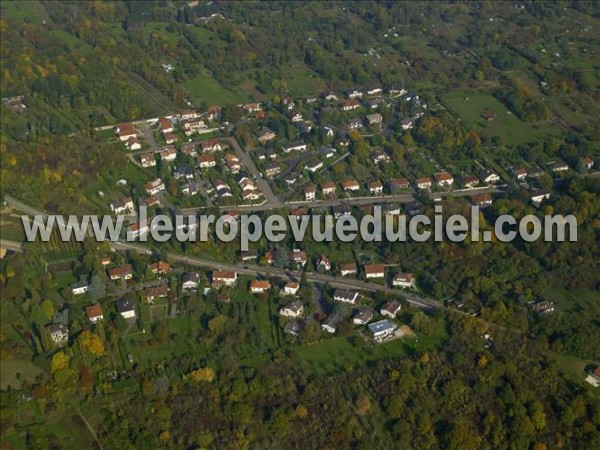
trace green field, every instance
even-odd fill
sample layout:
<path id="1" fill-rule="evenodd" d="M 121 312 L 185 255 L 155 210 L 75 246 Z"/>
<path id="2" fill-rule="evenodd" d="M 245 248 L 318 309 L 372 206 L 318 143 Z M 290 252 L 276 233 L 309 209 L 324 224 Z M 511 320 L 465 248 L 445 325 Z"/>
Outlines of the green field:
<path id="1" fill-rule="evenodd" d="M 40 6 L 38 2 L 34 1 L 1 1 L 1 8 L 2 16 L 7 18 L 12 21 L 23 22 L 26 20 L 35 24 L 39 23 L 46 18 L 45 14 Z M 41 17 L 42 13 L 44 14 L 43 18 Z"/>
<path id="2" fill-rule="evenodd" d="M 202 101 L 211 104 L 225 105 L 230 104 L 238 104 L 247 100 L 247 96 L 241 92 L 235 92 L 229 89 L 223 87 L 206 72 L 203 72 L 195 78 L 184 83 L 185 88 L 193 95 L 196 100 Z"/>
<path id="3" fill-rule="evenodd" d="M 12 360 L 8 359 L 8 360 L 3 359 L 0 365 L 0 372 L 1 376 L 0 387 L 3 391 L 10 385 L 12 389 L 17 389 L 21 386 L 22 380 L 31 383 L 35 382 L 36 378 L 43 371 L 32 363 L 27 361 Z"/>
<path id="4" fill-rule="evenodd" d="M 485 135 L 500 137 L 504 143 L 513 145 L 533 142 L 552 133 L 552 126 L 546 122 L 534 123 L 523 122 L 511 112 L 497 99 L 489 94 L 462 91 L 449 94 L 444 97 L 443 101 L 447 107 L 457 114 L 465 123 L 468 127 Z M 494 112 L 498 116 L 489 122 L 482 118 L 481 114 L 487 111 Z"/>

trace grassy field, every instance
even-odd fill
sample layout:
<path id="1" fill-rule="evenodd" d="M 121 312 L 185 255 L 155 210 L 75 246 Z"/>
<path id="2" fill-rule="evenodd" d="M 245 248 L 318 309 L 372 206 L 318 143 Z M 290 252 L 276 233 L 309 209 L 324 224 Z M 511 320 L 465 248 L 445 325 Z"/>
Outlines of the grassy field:
<path id="1" fill-rule="evenodd" d="M 291 95 L 295 97 L 312 94 L 315 95 L 325 90 L 326 86 L 324 81 L 313 71 L 302 65 L 295 66 L 291 66 L 282 70 L 282 74 L 285 86 Z"/>
<path id="2" fill-rule="evenodd" d="M 552 128 L 550 124 L 544 122 L 536 123 L 529 123 L 520 120 L 497 99 L 489 94 L 470 92 L 455 92 L 445 96 L 443 100 L 446 106 L 457 114 L 465 122 L 468 127 L 485 135 L 498 136 L 507 144 L 521 144 L 535 141 L 552 133 Z M 482 118 L 481 113 L 490 111 L 496 114 L 496 118 L 489 122 Z"/>
<path id="3" fill-rule="evenodd" d="M 194 79 L 184 83 L 185 88 L 193 95 L 196 100 L 203 101 L 210 104 L 226 105 L 229 104 L 238 104 L 247 100 L 246 96 L 244 93 L 231 90 L 223 87 L 206 72 L 203 72 Z"/>
<path id="4" fill-rule="evenodd" d="M 38 375 L 43 371 L 30 362 L 17 360 L 3 359 L 0 365 L 0 372 L 1 376 L 0 387 L 4 391 L 9 385 L 14 389 L 18 389 L 21 385 L 21 381 L 26 381 L 29 383 L 33 383 Z"/>
<path id="5" fill-rule="evenodd" d="M 45 14 L 41 16 L 43 10 L 37 1 L 1 1 L 1 9 L 2 15 L 15 22 L 23 22 L 27 20 L 33 23 L 37 24 L 46 19 Z"/>
<path id="6" fill-rule="evenodd" d="M 93 54 L 93 49 L 89 44 L 73 35 L 63 30 L 52 30 L 47 32 L 49 35 L 58 39 L 68 44 L 71 49 L 75 49 L 80 51 L 84 55 L 88 56 Z"/>

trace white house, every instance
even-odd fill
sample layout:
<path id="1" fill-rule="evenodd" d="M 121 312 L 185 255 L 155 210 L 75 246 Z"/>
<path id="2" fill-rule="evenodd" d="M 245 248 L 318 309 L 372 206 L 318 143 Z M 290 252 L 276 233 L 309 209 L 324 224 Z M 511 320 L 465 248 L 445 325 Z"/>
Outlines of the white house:
<path id="1" fill-rule="evenodd" d="M 316 196 L 316 190 L 315 188 L 311 186 L 307 186 L 304 190 L 305 200 L 307 201 L 311 201 L 315 200 Z"/>
<path id="2" fill-rule="evenodd" d="M 373 311 L 370 309 L 366 308 L 362 308 L 357 310 L 353 318 L 353 323 L 357 325 L 364 325 L 371 321 L 374 315 Z"/>
<path id="3" fill-rule="evenodd" d="M 389 337 L 394 334 L 397 328 L 397 325 L 392 323 L 386 319 L 379 321 L 368 325 L 369 331 L 371 332 L 372 336 L 375 341 L 381 341 Z"/>
<path id="4" fill-rule="evenodd" d="M 301 141 L 296 141 L 287 144 L 282 147 L 284 153 L 289 153 L 293 151 L 306 151 L 307 149 L 307 144 Z"/>
<path id="5" fill-rule="evenodd" d="M 279 312 L 280 316 L 293 317 L 298 317 L 302 316 L 304 309 L 303 305 L 301 301 L 295 301 L 288 304 L 283 307 Z"/>
<path id="6" fill-rule="evenodd" d="M 322 195 L 329 195 L 334 194 L 336 190 L 336 186 L 334 182 L 326 182 L 321 185 L 322 193 Z"/>
<path id="7" fill-rule="evenodd" d="M 372 195 L 381 195 L 383 192 L 383 184 L 379 181 L 373 181 L 375 182 L 371 182 L 369 186 L 369 190 Z"/>
<path id="8" fill-rule="evenodd" d="M 229 286 L 234 285 L 237 279 L 237 273 L 234 271 L 224 271 L 216 270 L 218 271 L 213 271 L 212 276 L 212 285 L 216 287 Z"/>
<path id="9" fill-rule="evenodd" d="M 95 323 L 99 322 L 103 320 L 103 311 L 100 305 L 96 304 L 92 305 L 90 305 L 85 308 L 86 312 L 87 320 L 91 323 Z"/>
<path id="10" fill-rule="evenodd" d="M 434 178 L 437 185 L 437 186 L 441 187 L 448 186 L 452 185 L 454 181 L 453 177 L 450 173 L 446 172 L 441 172 L 434 174 Z"/>
<path id="11" fill-rule="evenodd" d="M 415 288 L 415 279 L 412 273 L 398 273 L 394 278 L 392 283 L 394 287 L 411 288 Z"/>
<path id="12" fill-rule="evenodd" d="M 149 195 L 155 195 L 164 190 L 165 188 L 164 182 L 159 178 L 144 184 L 145 189 Z"/>
<path id="13" fill-rule="evenodd" d="M 355 180 L 348 180 L 341 183 L 344 190 L 345 191 L 358 191 L 360 188 L 360 184 Z"/>
<path id="14" fill-rule="evenodd" d="M 82 280 L 75 284 L 71 287 L 72 293 L 74 295 L 81 295 L 86 293 L 89 289 L 89 284 L 86 280 Z"/>
<path id="15" fill-rule="evenodd" d="M 358 298 L 358 292 L 354 290 L 336 289 L 334 293 L 334 301 L 337 301 L 347 303 L 354 304 Z"/>
<path id="16" fill-rule="evenodd" d="M 193 290 L 197 289 L 199 285 L 200 281 L 200 275 L 197 273 L 185 273 L 182 277 L 182 290 L 186 291 Z"/>
<path id="17" fill-rule="evenodd" d="M 251 293 L 264 293 L 268 291 L 271 287 L 270 282 L 267 280 L 253 280 L 250 284 L 250 289 Z"/>
<path id="18" fill-rule="evenodd" d="M 357 267 L 356 263 L 348 263 L 340 265 L 340 269 L 341 275 L 344 276 L 355 274 L 357 274 Z"/>
<path id="19" fill-rule="evenodd" d="M 67 342 L 69 335 L 69 331 L 67 327 L 61 324 L 51 324 L 46 327 L 48 334 L 52 340 L 56 345 L 61 345 Z"/>
<path id="20" fill-rule="evenodd" d="M 153 153 L 148 153 L 140 155 L 140 162 L 142 166 L 142 167 L 146 168 L 156 166 L 156 161 L 155 157 Z"/>
<path id="21" fill-rule="evenodd" d="M 282 295 L 296 295 L 299 289 L 300 285 L 299 283 L 295 282 L 288 282 L 284 287 L 282 293 Z"/>
<path id="22" fill-rule="evenodd" d="M 390 300 L 392 301 L 389 301 L 381 308 L 380 313 L 381 315 L 390 317 L 391 318 L 395 318 L 398 313 L 399 313 L 401 309 L 401 305 L 399 301 L 395 300 Z"/>
<path id="23" fill-rule="evenodd" d="M 427 189 L 431 188 L 432 184 L 432 181 L 428 178 L 418 178 L 416 181 L 417 188 L 420 189 Z"/>
<path id="24" fill-rule="evenodd" d="M 305 169 L 311 172 L 312 173 L 314 173 L 320 169 L 324 166 L 323 162 L 317 160 L 317 161 L 310 162 L 305 165 Z"/>
<path id="25" fill-rule="evenodd" d="M 135 310 L 130 300 L 126 299 L 122 299 L 115 302 L 116 307 L 118 312 L 122 318 L 127 319 L 135 319 L 136 315 Z"/>
<path id="26" fill-rule="evenodd" d="M 332 313 L 321 325 L 323 330 L 326 331 L 330 333 L 335 333 L 338 327 L 343 320 L 343 318 L 340 314 L 336 313 Z"/>
<path id="27" fill-rule="evenodd" d="M 383 278 L 385 275 L 385 268 L 383 264 L 372 264 L 368 265 L 364 266 L 365 275 L 367 279 L 376 278 Z"/>

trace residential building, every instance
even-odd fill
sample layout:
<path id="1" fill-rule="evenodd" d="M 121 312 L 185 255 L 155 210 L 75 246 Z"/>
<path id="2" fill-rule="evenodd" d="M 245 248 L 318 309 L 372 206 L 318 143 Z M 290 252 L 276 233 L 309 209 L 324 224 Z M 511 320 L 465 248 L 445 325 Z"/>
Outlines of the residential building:
<path id="1" fill-rule="evenodd" d="M 510 170 L 512 174 L 518 181 L 524 180 L 528 175 L 527 170 L 523 168 L 514 168 Z"/>
<path id="2" fill-rule="evenodd" d="M 371 332 L 372 336 L 375 341 L 380 342 L 394 335 L 397 329 L 397 325 L 385 319 L 368 325 L 369 331 Z"/>
<path id="3" fill-rule="evenodd" d="M 216 166 L 216 160 L 214 156 L 215 155 L 207 154 L 201 154 L 197 159 L 198 166 L 200 169 L 204 169 L 214 167 Z"/>
<path id="4" fill-rule="evenodd" d="M 358 274 L 357 273 L 357 267 L 356 263 L 344 263 L 346 264 L 341 264 L 340 267 L 341 276 L 354 275 Z"/>
<path id="5" fill-rule="evenodd" d="M 200 275 L 197 273 L 184 273 L 182 277 L 182 282 L 181 286 L 183 291 L 188 291 L 197 289 L 200 283 Z"/>
<path id="6" fill-rule="evenodd" d="M 337 329 L 343 320 L 343 318 L 340 314 L 336 313 L 332 313 L 321 325 L 323 330 L 328 332 L 330 333 L 334 333 L 338 330 Z"/>
<path id="7" fill-rule="evenodd" d="M 162 151 L 160 153 L 161 160 L 164 162 L 171 162 L 175 160 L 177 155 L 177 152 L 175 148 L 171 146 L 167 147 L 164 147 Z"/>
<path id="8" fill-rule="evenodd" d="M 532 302 L 528 303 L 528 307 L 535 313 L 540 316 L 541 316 L 553 313 L 555 309 L 553 302 L 545 300 L 540 300 L 542 301 Z"/>
<path id="9" fill-rule="evenodd" d="M 169 145 L 173 144 L 178 141 L 178 136 L 173 133 L 164 133 L 163 135 L 163 139 L 164 139 L 166 144 Z"/>
<path id="10" fill-rule="evenodd" d="M 399 313 L 401 309 L 401 305 L 399 301 L 395 300 L 390 300 L 392 301 L 389 301 L 381 308 L 380 313 L 381 315 L 390 317 L 391 318 L 395 318 L 398 313 Z"/>
<path id="11" fill-rule="evenodd" d="M 485 208 L 491 206 L 493 202 L 492 197 L 488 194 L 479 194 L 471 196 L 471 202 L 472 204 L 480 207 L 481 208 Z"/>
<path id="12" fill-rule="evenodd" d="M 345 101 L 342 106 L 342 110 L 345 111 L 351 111 L 356 109 L 360 107 L 360 102 L 353 98 L 352 98 Z"/>
<path id="13" fill-rule="evenodd" d="M 312 161 L 308 162 L 305 166 L 305 169 L 311 172 L 312 173 L 314 173 L 320 169 L 324 166 L 323 162 L 316 160 L 317 161 Z"/>
<path id="14" fill-rule="evenodd" d="M 127 280 L 133 278 L 133 270 L 131 265 L 124 265 L 126 266 L 115 267 L 117 268 L 108 269 L 108 274 L 110 279 L 114 281 L 122 279 Z"/>
<path id="15" fill-rule="evenodd" d="M 301 325 L 299 322 L 295 321 L 291 321 L 287 322 L 284 327 L 284 333 L 289 334 L 295 337 L 299 337 L 301 330 Z"/>
<path id="16" fill-rule="evenodd" d="M 112 210 L 115 214 L 134 213 L 134 203 L 132 197 L 122 198 L 117 200 L 110 205 Z"/>
<path id="17" fill-rule="evenodd" d="M 398 178 L 396 179 L 392 179 L 387 181 L 387 184 L 389 189 L 392 193 L 397 192 L 404 189 L 408 189 L 410 186 L 410 184 L 408 180 L 404 178 Z"/>
<path id="18" fill-rule="evenodd" d="M 334 182 L 326 182 L 321 185 L 321 187 L 322 195 L 325 196 L 334 194 L 336 190 L 336 186 Z"/>
<path id="19" fill-rule="evenodd" d="M 328 271 L 331 270 L 332 265 L 330 260 L 327 256 L 323 255 L 322 254 L 317 262 L 316 269 L 318 270 L 322 268 L 323 269 Z"/>
<path id="20" fill-rule="evenodd" d="M 562 162 L 554 162 L 546 164 L 546 165 L 549 171 L 554 172 L 558 172 L 565 171 L 569 170 L 569 166 L 566 163 Z"/>
<path id="21" fill-rule="evenodd" d="M 305 200 L 307 201 L 311 201 L 315 200 L 316 196 L 316 189 L 312 186 L 307 186 L 304 188 L 304 192 Z"/>
<path id="22" fill-rule="evenodd" d="M 65 344 L 68 342 L 69 334 L 69 329 L 65 325 L 59 324 L 53 324 L 46 326 L 46 330 L 50 338 L 56 346 L 60 346 Z"/>
<path id="23" fill-rule="evenodd" d="M 446 172 L 441 172 L 434 174 L 434 179 L 438 187 L 443 187 L 452 185 L 454 181 L 453 177 L 450 173 Z"/>
<path id="24" fill-rule="evenodd" d="M 290 261 L 295 264 L 299 267 L 303 268 L 306 264 L 308 260 L 307 252 L 295 249 L 290 255 Z"/>
<path id="25" fill-rule="evenodd" d="M 371 125 L 381 125 L 383 121 L 383 116 L 382 118 L 381 114 L 370 114 L 372 115 L 367 115 L 366 118 L 370 126 Z"/>
<path id="26" fill-rule="evenodd" d="M 137 131 L 131 123 L 122 123 L 115 126 L 115 131 L 118 136 L 120 141 L 123 142 L 127 141 L 131 138 L 136 138 L 138 134 Z"/>
<path id="27" fill-rule="evenodd" d="M 544 171 L 538 166 L 533 166 L 527 169 L 527 177 L 530 178 L 538 178 L 544 174 Z"/>
<path id="28" fill-rule="evenodd" d="M 369 184 L 369 192 L 373 195 L 379 195 L 383 194 L 383 184 L 379 181 L 374 181 Z"/>
<path id="29" fill-rule="evenodd" d="M 81 279 L 80 281 L 75 284 L 71 286 L 71 291 L 74 296 L 79 295 L 85 294 L 89 290 L 90 284 L 86 279 Z"/>
<path id="30" fill-rule="evenodd" d="M 273 177 L 281 173 L 281 165 L 277 163 L 273 163 L 268 165 L 265 167 L 264 175 L 267 177 Z"/>
<path id="31" fill-rule="evenodd" d="M 135 137 L 130 137 L 125 143 L 125 147 L 130 151 L 134 151 L 139 150 L 143 147 L 142 146 L 139 140 Z"/>
<path id="32" fill-rule="evenodd" d="M 304 309 L 303 305 L 301 301 L 297 300 L 286 305 L 281 309 L 280 308 L 279 315 L 287 317 L 300 317 L 303 315 Z"/>
<path id="33" fill-rule="evenodd" d="M 358 291 L 352 290 L 340 289 L 336 289 L 333 297 L 335 301 L 346 303 L 355 304 L 357 299 L 359 295 Z"/>
<path id="34" fill-rule="evenodd" d="M 372 86 L 367 88 L 366 94 L 371 96 L 380 95 L 381 95 L 383 91 L 381 86 Z"/>
<path id="35" fill-rule="evenodd" d="M 346 92 L 346 93 L 349 99 L 362 98 L 363 94 L 359 89 L 354 88 L 347 91 Z"/>
<path id="36" fill-rule="evenodd" d="M 367 324 L 373 319 L 374 313 L 371 309 L 367 308 L 360 308 L 358 309 L 357 309 L 353 317 L 353 323 L 357 325 L 365 325 Z"/>
<path id="37" fill-rule="evenodd" d="M 127 319 L 135 319 L 136 315 L 134 307 L 129 299 L 116 300 L 115 304 L 117 311 L 121 316 L 122 318 Z"/>
<path id="38" fill-rule="evenodd" d="M 401 128 L 406 131 L 411 129 L 414 127 L 416 120 L 413 118 L 407 118 L 401 121 Z"/>
<path id="39" fill-rule="evenodd" d="M 530 198 L 534 206 L 538 207 L 543 201 L 544 200 L 550 198 L 552 194 L 551 191 L 547 190 L 536 190 L 531 193 Z"/>
<path id="40" fill-rule="evenodd" d="M 152 274 L 166 274 L 168 273 L 170 269 L 170 264 L 167 262 L 161 261 L 153 263 L 148 267 Z"/>
<path id="41" fill-rule="evenodd" d="M 263 144 L 271 140 L 275 139 L 276 135 L 272 130 L 266 127 L 263 127 L 257 134 L 257 139 Z"/>
<path id="42" fill-rule="evenodd" d="M 365 276 L 367 279 L 376 278 L 383 278 L 385 275 L 385 266 L 382 264 L 370 264 L 364 266 Z"/>
<path id="43" fill-rule="evenodd" d="M 145 302 L 150 303 L 154 303 L 154 300 L 163 298 L 167 298 L 168 294 L 168 290 L 167 286 L 161 286 L 155 287 L 147 288 L 142 291 L 142 297 Z"/>
<path id="44" fill-rule="evenodd" d="M 86 312 L 86 317 L 89 323 L 97 323 L 103 320 L 103 312 L 102 307 L 98 304 L 94 304 L 92 305 L 86 306 L 85 310 Z"/>
<path id="45" fill-rule="evenodd" d="M 156 162 L 155 155 L 152 153 L 147 153 L 140 155 L 140 162 L 142 166 L 142 167 L 146 168 L 156 166 Z"/>
<path id="46" fill-rule="evenodd" d="M 307 144 L 302 141 L 295 141 L 287 144 L 282 147 L 284 153 L 289 153 L 293 151 L 306 151 L 307 149 Z"/>
<path id="47" fill-rule="evenodd" d="M 357 180 L 349 180 L 342 182 L 342 187 L 344 191 L 357 191 L 360 189 L 360 185 Z"/>
<path id="48" fill-rule="evenodd" d="M 500 178 L 498 174 L 497 174 L 493 171 L 489 169 L 486 169 L 481 171 L 478 175 L 480 179 L 483 183 L 490 184 L 496 183 L 496 182 L 500 181 Z"/>
<path id="49" fill-rule="evenodd" d="M 223 149 L 223 145 L 216 139 L 209 139 L 211 140 L 206 140 L 201 142 L 200 145 L 201 148 L 203 153 L 212 153 L 218 151 L 222 151 Z"/>
<path id="50" fill-rule="evenodd" d="M 416 179 L 416 185 L 418 189 L 427 189 L 431 188 L 432 184 L 432 183 L 431 179 L 423 177 L 424 178 L 420 178 Z"/>
<path id="51" fill-rule="evenodd" d="M 149 195 L 155 195 L 163 191 L 165 188 L 164 182 L 159 178 L 156 179 L 152 181 L 151 181 L 144 184 L 144 187 L 146 191 Z"/>
<path id="52" fill-rule="evenodd" d="M 348 129 L 352 131 L 352 130 L 356 130 L 362 128 L 363 126 L 363 122 L 362 120 L 358 118 L 353 118 L 355 119 L 351 119 L 348 123 Z"/>
<path id="53" fill-rule="evenodd" d="M 394 287 L 411 288 L 415 288 L 416 284 L 414 275 L 411 273 L 398 273 L 393 279 L 392 283 Z"/>
<path id="54" fill-rule="evenodd" d="M 250 289 L 251 293 L 260 294 L 267 292 L 271 287 L 270 282 L 267 280 L 253 280 L 250 284 Z"/>
<path id="55" fill-rule="evenodd" d="M 297 282 L 287 282 L 282 291 L 282 295 L 296 295 L 301 285 Z"/>
<path id="56" fill-rule="evenodd" d="M 234 271 L 225 271 L 217 270 L 212 272 L 212 284 L 214 287 L 233 286 L 237 280 L 237 273 Z"/>
<path id="57" fill-rule="evenodd" d="M 160 131 L 164 134 L 167 133 L 171 133 L 174 131 L 174 127 L 172 121 L 168 118 L 162 117 L 164 118 L 159 118 L 158 123 Z"/>
<path id="58" fill-rule="evenodd" d="M 581 161 L 584 167 L 589 170 L 593 167 L 595 163 L 593 159 L 589 157 L 585 157 L 581 159 Z"/>
<path id="59" fill-rule="evenodd" d="M 472 188 L 476 186 L 479 182 L 479 178 L 476 176 L 472 175 L 468 175 L 464 177 L 463 176 L 462 182 L 464 187 L 467 188 Z"/>

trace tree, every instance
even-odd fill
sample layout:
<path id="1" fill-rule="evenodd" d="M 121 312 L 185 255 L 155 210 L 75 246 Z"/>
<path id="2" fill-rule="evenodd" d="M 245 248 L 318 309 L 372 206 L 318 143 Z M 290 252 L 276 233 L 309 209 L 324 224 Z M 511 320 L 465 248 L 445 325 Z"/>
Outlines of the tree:
<path id="1" fill-rule="evenodd" d="M 53 355 L 50 364 L 50 368 L 52 373 L 56 373 L 69 367 L 69 357 L 62 351 L 60 351 Z"/>
<path id="2" fill-rule="evenodd" d="M 97 335 L 90 332 L 91 331 L 86 330 L 81 333 L 78 338 L 78 341 L 81 347 L 82 351 L 86 352 L 96 357 L 103 355 L 105 350 L 103 343 Z"/>
<path id="3" fill-rule="evenodd" d="M 47 321 L 50 321 L 53 317 L 55 313 L 55 308 L 54 304 L 51 300 L 47 299 L 44 299 L 40 305 L 41 310 L 43 314 Z"/>
<path id="4" fill-rule="evenodd" d="M 360 393 L 355 401 L 355 406 L 357 410 L 357 413 L 362 416 L 367 414 L 370 411 L 371 407 L 371 402 L 369 398 L 365 394 L 361 393 L 361 395 Z"/>
<path id="5" fill-rule="evenodd" d="M 215 374 L 212 368 L 206 367 L 208 368 L 201 368 L 194 370 L 190 372 L 184 376 L 184 381 L 192 381 L 198 383 L 202 382 L 206 382 L 211 383 L 215 378 Z"/>

